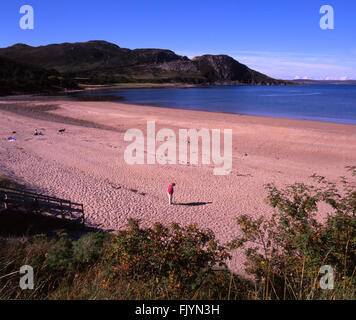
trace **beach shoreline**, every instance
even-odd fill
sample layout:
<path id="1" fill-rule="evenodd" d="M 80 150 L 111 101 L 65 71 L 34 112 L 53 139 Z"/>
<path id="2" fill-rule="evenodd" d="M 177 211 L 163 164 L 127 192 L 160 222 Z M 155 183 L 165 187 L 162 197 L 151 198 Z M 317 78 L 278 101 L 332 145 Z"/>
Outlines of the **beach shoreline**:
<path id="1" fill-rule="evenodd" d="M 234 219 L 243 214 L 270 216 L 273 210 L 265 203 L 266 191 L 263 185 L 274 182 L 278 187 L 295 182 L 312 183 L 311 175 L 316 173 L 334 180 L 345 173 L 344 166 L 356 164 L 356 125 L 242 115 L 202 111 L 131 105 L 115 102 L 80 102 L 60 97 L 29 99 L 23 96 L 22 100 L 0 99 L 0 171 L 17 182 L 22 183 L 37 191 L 85 204 L 88 225 L 112 231 L 123 228 L 128 218 L 141 219 L 143 224 L 148 226 L 155 222 L 188 224 L 197 223 L 200 227 L 212 229 L 221 242 L 229 241 L 239 232 Z M 176 132 L 180 129 L 233 129 L 233 162 L 232 173 L 226 176 L 213 176 L 213 165 L 127 165 L 124 159 L 124 152 L 129 142 L 124 142 L 124 134 L 128 129 L 137 128 L 146 134 L 146 125 L 149 120 L 156 122 L 156 131 L 162 128 L 169 128 Z M 57 107 L 46 111 L 35 113 L 19 108 L 11 112 L 3 106 L 17 103 L 24 108 L 36 109 L 36 105 L 52 105 Z M 167 189 L 170 182 L 177 183 L 175 200 L 179 205 L 168 206 Z M 243 260 L 239 252 L 235 252 L 230 265 L 233 271 L 241 272 Z M 15 130 L 18 141 L 12 142 L 5 141 Z M 42 137 L 32 136 L 35 128 L 45 133 Z M 64 133 L 58 133 L 61 128 L 67 129 Z"/>
<path id="2" fill-rule="evenodd" d="M 254 115 L 239 113 L 234 113 L 210 110 L 183 109 L 181 108 L 147 104 L 135 104 L 124 100 L 122 101 L 91 101 L 89 100 L 84 102 L 75 100 L 72 96 L 54 96 L 25 94 L 23 95 L 13 95 L 4 97 L 0 97 L 0 104 L 12 103 L 42 105 L 48 103 L 61 106 L 61 104 L 70 102 L 77 103 L 99 103 L 108 104 L 113 103 L 118 104 L 119 109 L 126 105 L 129 108 L 138 108 L 140 112 L 145 107 L 149 113 L 150 112 L 155 109 L 160 109 L 164 112 L 168 110 L 173 110 L 191 113 L 212 114 L 216 114 L 221 116 L 244 117 L 252 123 L 262 123 L 266 125 L 279 125 L 288 127 L 290 126 L 314 128 L 320 127 L 320 128 L 347 127 L 353 132 L 354 127 L 356 131 L 356 124 L 314 120 L 289 118 L 282 117 L 268 116 Z M 24 115 L 20 112 L 18 112 L 19 115 Z M 133 86 L 132 89 L 136 89 Z"/>

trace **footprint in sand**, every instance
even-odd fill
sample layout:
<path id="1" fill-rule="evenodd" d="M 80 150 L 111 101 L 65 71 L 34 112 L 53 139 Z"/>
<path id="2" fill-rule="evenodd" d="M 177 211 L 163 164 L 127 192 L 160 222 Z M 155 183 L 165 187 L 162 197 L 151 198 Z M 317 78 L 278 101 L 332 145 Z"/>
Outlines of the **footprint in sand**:
<path id="1" fill-rule="evenodd" d="M 132 192 L 137 193 L 140 195 L 144 196 L 147 194 L 144 192 L 139 192 L 139 194 L 137 189 L 128 189 Z"/>
<path id="2" fill-rule="evenodd" d="M 121 189 L 121 186 L 115 186 L 111 185 L 111 187 L 118 190 Z"/>

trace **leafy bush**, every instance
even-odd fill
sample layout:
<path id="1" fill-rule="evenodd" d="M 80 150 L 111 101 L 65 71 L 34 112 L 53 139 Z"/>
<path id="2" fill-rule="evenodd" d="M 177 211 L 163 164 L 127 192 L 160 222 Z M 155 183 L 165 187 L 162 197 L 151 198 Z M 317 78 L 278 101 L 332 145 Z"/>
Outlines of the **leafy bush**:
<path id="1" fill-rule="evenodd" d="M 112 242 L 104 254 L 104 258 L 109 267 L 112 281 L 117 277 L 122 277 L 140 281 L 143 287 L 149 287 L 156 291 L 155 295 L 164 295 L 164 292 L 169 291 L 172 297 L 190 295 L 199 288 L 212 272 L 214 267 L 226 267 L 225 262 L 230 257 L 225 248 L 217 242 L 212 230 L 199 230 L 195 224 L 185 227 L 175 224 L 168 228 L 157 222 L 153 228 L 142 229 L 139 225 L 139 221 L 130 219 L 128 225 L 128 229 L 117 233 L 111 240 Z M 110 286 L 110 281 L 105 285 Z"/>
<path id="2" fill-rule="evenodd" d="M 230 244 L 232 248 L 244 248 L 246 257 L 246 271 L 254 276 L 260 288 L 255 293 L 255 298 L 270 299 L 282 299 L 353 298 L 356 281 L 355 267 L 356 259 L 356 186 L 343 176 L 341 180 L 342 190 L 338 189 L 337 184 L 328 181 L 323 177 L 313 175 L 317 182 L 317 186 L 309 186 L 302 183 L 296 183 L 279 190 L 276 186 L 269 184 L 267 188 L 269 192 L 268 201 L 271 206 L 277 209 L 270 220 L 263 217 L 254 219 L 246 215 L 239 217 L 237 221 L 242 234 Z M 328 291 L 319 288 L 319 272 L 322 265 L 331 265 L 335 274 L 335 289 Z M 316 215 L 322 202 L 328 205 L 330 211 L 324 224 L 316 220 Z M 354 175 L 355 167 L 348 168 Z"/>
<path id="3" fill-rule="evenodd" d="M 76 264 L 93 264 L 98 261 L 101 255 L 101 251 L 103 247 L 104 241 L 109 237 L 106 233 L 89 233 L 83 236 L 79 239 L 73 243 L 73 259 Z"/>
<path id="4" fill-rule="evenodd" d="M 57 272 L 61 273 L 66 272 L 72 272 L 74 268 L 73 250 L 72 241 L 65 235 L 61 235 L 60 237 L 54 244 L 50 249 L 46 256 L 45 265 L 48 270 L 53 273 Z"/>
<path id="5" fill-rule="evenodd" d="M 246 287 L 251 288 L 250 283 L 241 279 L 226 269 L 225 260 L 230 257 L 225 248 L 217 243 L 211 230 L 200 230 L 194 225 L 183 228 L 176 224 L 169 228 L 157 223 L 153 228 L 141 229 L 137 220 L 129 220 L 128 229 L 115 235 L 100 233 L 87 233 L 74 242 L 65 234 L 58 232 L 58 238 L 49 238 L 44 235 L 37 235 L 29 238 L 1 240 L 0 255 L 0 272 L 4 277 L 0 279 L 0 299 L 196 299 L 238 299 L 245 298 Z M 23 291 L 19 289 L 17 272 L 24 263 L 34 267 L 36 291 Z"/>

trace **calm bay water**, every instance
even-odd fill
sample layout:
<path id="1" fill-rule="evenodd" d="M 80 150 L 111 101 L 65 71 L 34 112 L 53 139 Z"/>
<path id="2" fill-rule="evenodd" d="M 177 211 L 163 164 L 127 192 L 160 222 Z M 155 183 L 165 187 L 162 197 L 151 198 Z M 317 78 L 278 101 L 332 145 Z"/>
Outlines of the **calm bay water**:
<path id="1" fill-rule="evenodd" d="M 231 113 L 264 116 L 322 121 L 352 124 L 356 124 L 356 85 L 331 85 L 284 86 L 233 86 L 198 88 L 182 88 L 124 89 L 109 93 L 124 97 L 127 103 L 194 110 L 200 110 Z"/>

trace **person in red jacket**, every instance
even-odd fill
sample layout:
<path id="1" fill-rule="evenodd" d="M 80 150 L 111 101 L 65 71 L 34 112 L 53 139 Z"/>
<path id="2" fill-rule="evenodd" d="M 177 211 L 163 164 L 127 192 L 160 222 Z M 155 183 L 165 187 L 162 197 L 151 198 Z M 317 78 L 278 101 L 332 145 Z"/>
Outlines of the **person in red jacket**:
<path id="1" fill-rule="evenodd" d="M 168 188 L 168 194 L 169 204 L 170 206 L 173 202 L 173 200 L 174 186 L 176 185 L 175 183 L 171 183 Z"/>

